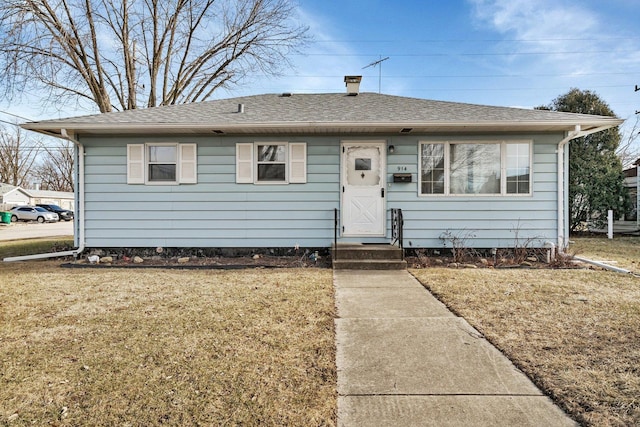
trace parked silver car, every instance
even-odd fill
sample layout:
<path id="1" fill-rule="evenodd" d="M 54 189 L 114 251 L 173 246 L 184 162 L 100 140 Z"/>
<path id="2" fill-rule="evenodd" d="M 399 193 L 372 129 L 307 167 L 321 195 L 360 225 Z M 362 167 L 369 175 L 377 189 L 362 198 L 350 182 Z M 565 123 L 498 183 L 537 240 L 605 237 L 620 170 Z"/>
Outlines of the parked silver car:
<path id="1" fill-rule="evenodd" d="M 10 210 L 12 222 L 23 221 L 38 221 L 39 223 L 48 222 L 57 222 L 59 219 L 58 214 L 48 211 L 45 209 L 40 207 L 26 206 L 16 206 Z"/>

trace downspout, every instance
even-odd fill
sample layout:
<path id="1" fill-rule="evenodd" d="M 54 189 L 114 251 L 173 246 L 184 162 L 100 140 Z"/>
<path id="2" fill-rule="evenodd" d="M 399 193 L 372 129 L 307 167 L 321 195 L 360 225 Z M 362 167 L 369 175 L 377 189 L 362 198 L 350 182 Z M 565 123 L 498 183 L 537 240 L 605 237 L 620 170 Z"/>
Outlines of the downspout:
<path id="1" fill-rule="evenodd" d="M 78 170 L 77 183 L 76 202 L 78 215 L 74 217 L 74 222 L 77 227 L 78 236 L 77 237 L 78 246 L 75 250 L 58 252 L 38 254 L 4 258 L 4 262 L 21 261 L 59 257 L 72 256 L 77 257 L 85 250 L 85 222 L 84 218 L 85 214 L 84 187 L 85 189 L 84 174 L 84 146 L 77 140 L 67 133 L 67 129 L 61 129 L 61 137 L 73 143 L 77 146 L 78 157 L 77 162 L 77 172 Z"/>
<path id="2" fill-rule="evenodd" d="M 607 270 L 625 274 L 630 274 L 635 276 L 640 278 L 640 276 L 636 274 L 629 270 L 622 268 L 610 265 L 606 263 L 585 258 L 577 256 L 572 257 L 574 260 L 593 265 Z"/>
<path id="3" fill-rule="evenodd" d="M 557 209 L 558 213 L 557 224 L 557 248 L 559 252 L 563 252 L 566 244 L 565 207 L 565 168 L 568 163 L 565 158 L 565 153 L 564 146 L 571 141 L 571 140 L 581 136 L 581 126 L 576 124 L 574 131 L 569 132 L 566 137 L 561 140 L 558 144 L 557 155 L 557 199 L 558 205 Z"/>
<path id="4" fill-rule="evenodd" d="M 558 155 L 557 163 L 558 177 L 558 212 L 557 249 L 559 253 L 563 253 L 569 239 L 564 239 L 568 234 L 568 227 L 566 219 L 566 211 L 568 211 L 568 200 L 565 196 L 568 191 L 568 183 L 565 187 L 565 174 L 568 175 L 569 169 L 569 165 L 568 158 L 565 158 L 565 152 L 564 148 L 567 143 L 576 138 L 583 137 L 611 128 L 610 124 L 590 129 L 586 131 L 582 131 L 581 125 L 576 125 L 575 130 L 568 133 L 566 137 L 559 142 L 557 151 Z"/>

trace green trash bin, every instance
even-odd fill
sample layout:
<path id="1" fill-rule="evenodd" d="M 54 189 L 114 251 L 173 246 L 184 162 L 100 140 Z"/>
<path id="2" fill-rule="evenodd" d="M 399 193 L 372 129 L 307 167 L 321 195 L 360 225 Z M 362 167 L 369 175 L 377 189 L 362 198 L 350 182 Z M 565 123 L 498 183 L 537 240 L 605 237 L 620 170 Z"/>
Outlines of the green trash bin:
<path id="1" fill-rule="evenodd" d="M 11 213 L 9 212 L 0 212 L 0 222 L 8 224 L 12 223 L 11 222 Z"/>

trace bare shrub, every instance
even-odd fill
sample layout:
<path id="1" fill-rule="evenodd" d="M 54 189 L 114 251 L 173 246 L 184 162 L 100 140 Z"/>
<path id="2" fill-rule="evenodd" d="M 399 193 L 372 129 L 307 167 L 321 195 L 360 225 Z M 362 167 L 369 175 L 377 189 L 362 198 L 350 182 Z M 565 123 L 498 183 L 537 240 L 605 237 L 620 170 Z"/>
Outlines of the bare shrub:
<path id="1" fill-rule="evenodd" d="M 439 239 L 442 240 L 445 247 L 450 247 L 452 251 L 453 261 L 455 263 L 459 263 L 471 258 L 477 257 L 478 253 L 475 249 L 468 247 L 467 242 L 471 239 L 476 237 L 475 231 L 463 229 L 455 232 L 450 230 L 447 230 L 440 235 Z"/>

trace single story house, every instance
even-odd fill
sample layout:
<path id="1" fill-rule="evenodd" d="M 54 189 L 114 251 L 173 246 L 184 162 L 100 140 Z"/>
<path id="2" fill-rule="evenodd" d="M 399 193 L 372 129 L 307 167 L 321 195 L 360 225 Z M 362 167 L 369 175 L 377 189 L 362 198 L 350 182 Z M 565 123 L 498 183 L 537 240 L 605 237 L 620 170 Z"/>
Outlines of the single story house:
<path id="1" fill-rule="evenodd" d="M 14 206 L 23 205 L 50 204 L 55 204 L 65 209 L 74 210 L 75 208 L 74 198 L 75 196 L 73 192 L 65 192 L 34 189 L 28 189 L 4 183 L 0 183 L 0 210 L 7 210 Z"/>
<path id="2" fill-rule="evenodd" d="M 533 239 L 539 247 L 551 243 L 563 246 L 567 236 L 567 147 L 570 140 L 619 125 L 623 121 L 613 117 L 477 105 L 359 92 L 360 76 L 346 76 L 347 93 L 291 94 L 269 94 L 27 123 L 23 128 L 74 141 L 77 153 L 76 200 L 76 244 L 80 247 L 181 247 L 257 248 L 330 247 L 336 237 L 339 242 L 383 243 L 392 241 L 391 209 L 401 209 L 404 217 L 404 247 L 442 248 L 444 235 L 467 235 L 466 247 L 489 248 L 513 247 L 517 239 Z"/>
<path id="3" fill-rule="evenodd" d="M 34 205 L 39 204 L 54 204 L 59 206 L 64 209 L 73 210 L 75 209 L 75 196 L 73 192 L 68 192 L 34 189 L 26 190 L 30 196 L 30 204 Z"/>
<path id="4" fill-rule="evenodd" d="M 4 183 L 0 183 L 0 210 L 7 210 L 14 206 L 19 205 L 28 205 L 30 202 L 30 196 L 27 191 L 18 186 L 16 186 Z"/>

